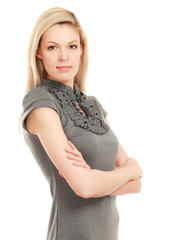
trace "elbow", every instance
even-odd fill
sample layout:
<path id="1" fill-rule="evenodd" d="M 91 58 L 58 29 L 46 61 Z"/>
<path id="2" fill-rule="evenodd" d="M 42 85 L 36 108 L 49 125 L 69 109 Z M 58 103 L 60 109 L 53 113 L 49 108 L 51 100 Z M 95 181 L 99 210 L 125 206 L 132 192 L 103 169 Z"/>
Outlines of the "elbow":
<path id="1" fill-rule="evenodd" d="M 93 188 L 89 186 L 89 185 L 87 182 L 83 184 L 82 182 L 81 185 L 77 186 L 76 190 L 75 188 L 74 191 L 76 195 L 85 199 L 92 198 L 94 197 L 93 190 Z"/>
<path id="2" fill-rule="evenodd" d="M 135 190 L 136 190 L 135 193 L 140 193 L 141 192 L 142 184 L 140 178 L 137 185 L 137 186 Z"/>
<path id="3" fill-rule="evenodd" d="M 81 190 L 80 189 L 77 191 L 75 191 L 76 195 L 85 199 L 92 198 L 93 196 L 90 191 L 89 192 L 86 188 Z"/>
<path id="4" fill-rule="evenodd" d="M 86 199 L 91 198 L 93 198 L 94 185 L 93 185 L 91 180 L 89 178 L 88 180 L 85 174 L 81 176 L 81 180 L 79 180 L 79 178 L 65 178 L 68 184 L 76 195 L 79 197 Z M 69 177 L 69 175 L 67 176 Z"/>
<path id="5" fill-rule="evenodd" d="M 78 196 L 83 198 L 86 199 L 92 198 L 92 195 L 88 192 L 84 191 L 85 192 L 81 192 L 79 195 L 78 193 Z"/>

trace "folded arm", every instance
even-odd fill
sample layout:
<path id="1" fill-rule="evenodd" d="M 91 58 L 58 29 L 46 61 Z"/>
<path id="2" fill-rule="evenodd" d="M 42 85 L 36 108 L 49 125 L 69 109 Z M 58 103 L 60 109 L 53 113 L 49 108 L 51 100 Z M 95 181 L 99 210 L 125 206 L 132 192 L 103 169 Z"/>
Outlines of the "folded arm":
<path id="1" fill-rule="evenodd" d="M 141 190 L 141 178 L 136 179 L 138 180 L 131 180 L 127 182 L 127 183 L 123 185 L 119 188 L 114 191 L 115 192 L 110 193 L 110 196 L 122 195 L 126 194 L 135 193 L 139 193 Z M 129 158 L 128 154 L 126 152 L 120 143 L 119 144 L 119 149 L 116 158 L 116 168 L 120 168 Z M 108 120 L 106 117 L 105 121 L 109 126 L 110 128 L 110 125 Z"/>
<path id="2" fill-rule="evenodd" d="M 109 194 L 111 196 L 121 195 L 133 193 L 139 193 L 141 189 L 141 182 L 140 178 L 136 180 L 131 180 L 126 183 Z M 87 168 L 89 169 L 90 168 L 87 164 L 83 158 L 81 154 L 71 142 L 69 142 L 70 148 L 66 149 L 66 152 L 69 153 L 67 157 L 67 158 L 71 160 L 75 166 L 77 166 Z M 116 169 L 122 167 L 122 165 L 125 165 L 127 160 L 130 159 L 125 157 L 127 156 L 120 143 L 119 146 L 119 151 L 117 157 L 116 165 Z M 63 177 L 64 177 L 61 172 L 60 171 L 60 175 Z"/>
<path id="3" fill-rule="evenodd" d="M 141 190 L 141 181 L 140 179 L 136 179 L 138 180 L 130 181 L 128 182 L 113 192 L 108 195 L 112 196 L 124 195 L 126 194 L 139 193 Z"/>
<path id="4" fill-rule="evenodd" d="M 67 154 L 64 150 L 68 147 L 68 140 L 66 137 L 61 124 L 60 119 L 56 111 L 50 108 L 42 107 L 33 110 L 29 115 L 27 119 L 26 124 L 28 131 L 35 135 L 37 135 L 41 142 L 44 148 L 51 160 L 55 166 L 63 175 L 65 179 L 75 193 L 79 196 L 84 198 L 97 197 L 101 197 L 110 194 L 131 180 L 138 179 L 141 173 L 140 169 L 136 162 L 131 160 L 124 167 L 118 168 L 112 171 L 102 171 L 94 169 L 90 169 L 81 167 L 75 167 L 72 162 L 67 160 Z"/>

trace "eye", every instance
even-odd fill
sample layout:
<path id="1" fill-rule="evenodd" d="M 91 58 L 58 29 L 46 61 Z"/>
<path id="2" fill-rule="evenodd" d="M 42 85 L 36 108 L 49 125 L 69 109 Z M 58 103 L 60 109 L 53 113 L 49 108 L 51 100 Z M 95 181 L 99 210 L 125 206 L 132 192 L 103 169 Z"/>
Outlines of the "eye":
<path id="1" fill-rule="evenodd" d="M 78 48 L 77 47 L 76 45 L 70 45 L 69 48 L 74 49 Z"/>
<path id="2" fill-rule="evenodd" d="M 51 50 L 55 50 L 57 48 L 54 46 L 49 46 L 48 49 Z"/>

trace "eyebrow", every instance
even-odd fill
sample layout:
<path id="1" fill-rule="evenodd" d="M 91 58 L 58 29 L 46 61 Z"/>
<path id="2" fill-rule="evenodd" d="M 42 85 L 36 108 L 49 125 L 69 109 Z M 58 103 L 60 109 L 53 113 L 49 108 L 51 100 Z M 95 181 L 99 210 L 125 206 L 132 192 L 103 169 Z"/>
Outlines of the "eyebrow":
<path id="1" fill-rule="evenodd" d="M 59 44 L 53 41 L 50 41 L 46 43 L 53 43 L 51 44 L 59 45 Z M 74 40 L 72 41 L 67 44 L 71 44 L 75 42 L 78 42 L 78 40 Z"/>

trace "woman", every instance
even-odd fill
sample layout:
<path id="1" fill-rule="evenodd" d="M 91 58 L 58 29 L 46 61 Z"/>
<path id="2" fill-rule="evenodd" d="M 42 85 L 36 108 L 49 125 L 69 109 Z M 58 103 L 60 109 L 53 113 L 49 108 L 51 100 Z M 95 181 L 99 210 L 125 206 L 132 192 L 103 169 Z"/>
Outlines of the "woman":
<path id="1" fill-rule="evenodd" d="M 85 88 L 85 77 L 87 69 L 87 43 L 86 38 L 80 25 L 74 14 L 62 8 L 53 8 L 42 14 L 38 20 L 32 33 L 29 48 L 29 73 L 27 91 L 23 101 L 23 111 L 22 122 L 24 137 L 35 158 L 49 183 L 53 200 L 48 229 L 47 240 L 100 240 L 116 240 L 118 233 L 118 214 L 116 206 L 116 195 L 139 192 L 141 187 L 140 179 L 142 172 L 140 167 L 135 159 L 129 158 L 114 134 L 110 127 L 106 117 L 107 113 L 95 97 L 85 95 L 83 92 Z"/>

